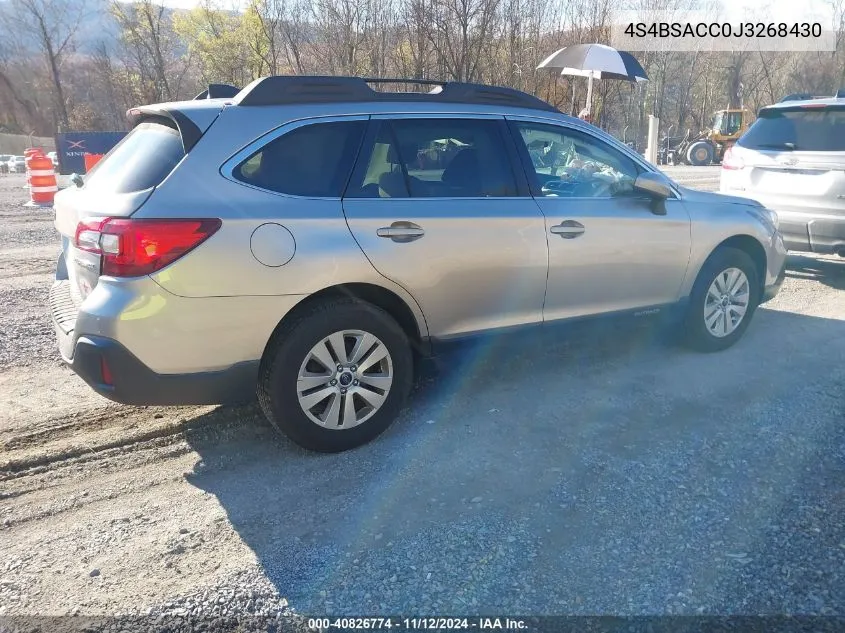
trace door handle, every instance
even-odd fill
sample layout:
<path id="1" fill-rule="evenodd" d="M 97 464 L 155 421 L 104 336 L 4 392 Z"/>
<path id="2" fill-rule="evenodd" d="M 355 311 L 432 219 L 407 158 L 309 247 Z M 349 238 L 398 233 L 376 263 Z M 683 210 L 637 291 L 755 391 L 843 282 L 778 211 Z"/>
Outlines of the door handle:
<path id="1" fill-rule="evenodd" d="M 582 235 L 585 231 L 585 227 L 579 222 L 572 220 L 566 220 L 557 225 L 551 226 L 550 231 L 551 233 L 559 235 L 565 239 L 573 239 Z"/>
<path id="2" fill-rule="evenodd" d="M 394 222 L 388 227 L 384 227 L 378 228 L 376 232 L 378 237 L 387 238 L 399 243 L 409 242 L 423 237 L 425 233 L 424 229 L 416 224 L 409 222 Z"/>

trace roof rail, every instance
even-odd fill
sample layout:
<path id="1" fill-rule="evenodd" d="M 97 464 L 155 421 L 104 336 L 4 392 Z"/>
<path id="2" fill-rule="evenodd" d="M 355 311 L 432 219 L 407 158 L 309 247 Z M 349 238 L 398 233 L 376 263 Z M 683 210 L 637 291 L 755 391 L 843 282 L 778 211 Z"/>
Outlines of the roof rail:
<path id="1" fill-rule="evenodd" d="M 237 87 L 226 84 L 218 84 L 209 84 L 208 88 L 197 95 L 193 100 L 220 98 L 231 98 L 237 95 L 241 91 Z"/>
<path id="2" fill-rule="evenodd" d="M 436 103 L 453 103 L 491 105 L 530 108 L 558 112 L 556 108 L 535 96 L 510 88 L 455 82 L 430 80 L 346 77 L 342 76 L 271 76 L 255 80 L 238 93 L 232 102 L 237 105 L 246 106 L 278 105 L 308 103 L 429 101 Z M 402 92 L 382 92 L 371 89 L 370 83 L 388 84 L 392 83 L 434 86 L 433 90 L 426 93 Z"/>

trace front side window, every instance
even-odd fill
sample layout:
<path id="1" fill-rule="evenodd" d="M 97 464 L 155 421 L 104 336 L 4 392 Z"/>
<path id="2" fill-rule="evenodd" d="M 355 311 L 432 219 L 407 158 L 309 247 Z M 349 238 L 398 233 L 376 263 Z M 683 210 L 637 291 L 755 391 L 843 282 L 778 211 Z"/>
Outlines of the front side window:
<path id="1" fill-rule="evenodd" d="M 508 197 L 517 195 L 516 181 L 497 121 L 468 119 L 437 119 L 400 119 L 382 122 L 371 149 L 362 153 L 360 166 L 347 193 L 349 197 L 415 198 Z"/>
<path id="2" fill-rule="evenodd" d="M 236 179 L 248 184 L 280 193 L 306 197 L 341 197 L 366 126 L 365 121 L 343 121 L 308 124 L 294 129 L 271 141 L 235 168 L 233 174 Z"/>
<path id="3" fill-rule="evenodd" d="M 633 190 L 633 184 L 640 171 L 635 162 L 607 144 L 586 134 L 560 126 L 518 122 L 515 125 L 530 160 L 529 173 L 533 194 L 542 196 L 573 197 L 609 197 L 630 194 Z"/>

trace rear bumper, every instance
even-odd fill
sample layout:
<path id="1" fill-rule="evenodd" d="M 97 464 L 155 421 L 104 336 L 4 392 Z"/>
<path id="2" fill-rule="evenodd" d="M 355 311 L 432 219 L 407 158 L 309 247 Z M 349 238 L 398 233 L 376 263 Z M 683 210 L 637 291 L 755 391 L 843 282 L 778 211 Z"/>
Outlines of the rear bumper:
<path id="1" fill-rule="evenodd" d="M 255 394 L 259 364 L 268 341 L 279 321 L 302 297 L 293 295 L 186 298 L 169 294 L 149 278 L 115 279 L 104 276 L 83 301 L 76 296 L 60 261 L 57 277 L 50 294 L 51 309 L 59 349 L 65 362 L 98 393 L 117 402 L 136 405 L 232 404 L 252 400 Z M 104 380 L 103 363 L 112 379 Z"/>
<path id="2" fill-rule="evenodd" d="M 98 393 L 116 402 L 140 406 L 159 405 L 237 404 L 253 400 L 257 384 L 259 360 L 230 359 L 228 366 L 212 365 L 228 359 L 220 352 L 220 346 L 209 345 L 209 333 L 190 331 L 173 321 L 154 319 L 163 312 L 151 312 L 152 322 L 134 317 L 132 305 L 143 307 L 156 297 L 147 294 L 136 301 L 134 293 L 127 296 L 128 309 L 120 302 L 96 301 L 92 312 L 80 311 L 75 307 L 68 280 L 56 280 L 50 292 L 50 306 L 59 349 L 64 362 Z M 121 335 L 141 342 L 138 347 L 142 354 L 158 348 L 165 349 L 176 364 L 202 346 L 211 371 L 173 370 L 155 370 L 116 338 Z M 198 317 L 187 313 L 191 323 L 197 323 Z M 221 341 L 223 333 L 217 333 L 217 343 Z M 253 358 L 261 357 L 260 351 L 255 351 Z M 156 339 L 166 335 L 164 342 Z"/>
<path id="3" fill-rule="evenodd" d="M 779 230 L 783 236 L 786 247 L 791 251 L 812 252 L 823 254 L 834 254 L 845 248 L 845 216 L 841 215 L 841 211 L 824 206 L 825 200 L 816 206 L 804 206 L 793 204 L 784 204 L 784 199 L 776 195 L 745 190 L 748 184 L 741 173 L 722 171 L 720 191 L 726 194 L 752 199 L 775 211 L 779 218 Z"/>
<path id="4" fill-rule="evenodd" d="M 784 237 L 785 242 L 790 250 L 808 251 L 823 254 L 834 254 L 845 250 L 845 219 L 815 218 L 808 216 L 801 217 L 796 214 L 784 214 L 780 229 Z"/>
<path id="5" fill-rule="evenodd" d="M 111 339 L 97 336 L 81 336 L 75 343 L 72 359 L 65 358 L 65 362 L 98 393 L 116 402 L 139 406 L 156 405 L 239 404 L 251 401 L 255 396 L 257 381 L 259 361 L 243 362 L 221 371 L 179 374 L 157 374 L 119 343 Z"/>

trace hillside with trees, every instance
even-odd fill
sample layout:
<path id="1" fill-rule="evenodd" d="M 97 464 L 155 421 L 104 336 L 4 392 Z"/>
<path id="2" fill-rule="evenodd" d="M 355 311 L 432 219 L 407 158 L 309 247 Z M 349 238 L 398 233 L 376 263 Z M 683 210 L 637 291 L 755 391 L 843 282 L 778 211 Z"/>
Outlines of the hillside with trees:
<path id="1" fill-rule="evenodd" d="M 586 80 L 534 71 L 539 61 L 557 48 L 578 42 L 608 42 L 616 3 L 608 0 L 249 0 L 244 10 L 235 11 L 227 0 L 204 0 L 192 11 L 174 11 L 150 0 L 127 3 L 104 0 L 1 0 L 0 5 L 0 125 L 7 131 L 49 135 L 58 130 L 123 130 L 126 109 L 138 104 L 191 98 L 212 81 L 242 86 L 257 77 L 272 74 L 328 74 L 461 80 L 510 86 L 539 95 L 566 111 L 577 113 L 584 103 Z M 620 82 L 599 82 L 595 93 L 594 112 L 605 127 L 618 136 L 643 138 L 648 113 L 660 116 L 663 130 L 705 127 L 713 110 L 743 104 L 754 109 L 796 92 L 832 94 L 845 83 L 845 0 L 832 0 L 838 51 L 819 53 L 699 53 L 657 52 L 635 53 L 652 80 L 638 86 Z M 642 8 L 678 9 L 697 8 L 693 0 L 638 0 Z"/>

